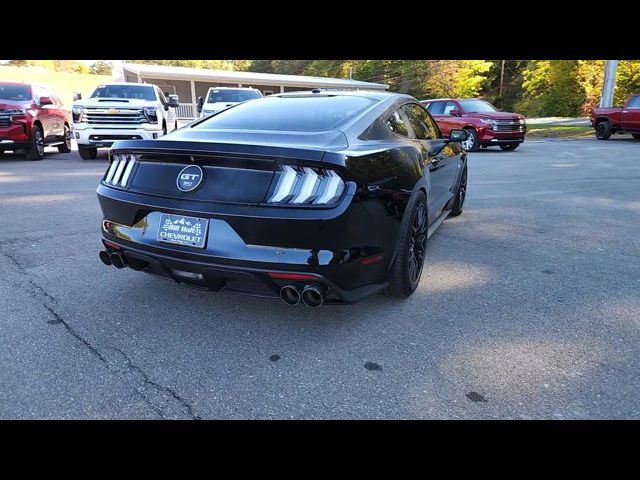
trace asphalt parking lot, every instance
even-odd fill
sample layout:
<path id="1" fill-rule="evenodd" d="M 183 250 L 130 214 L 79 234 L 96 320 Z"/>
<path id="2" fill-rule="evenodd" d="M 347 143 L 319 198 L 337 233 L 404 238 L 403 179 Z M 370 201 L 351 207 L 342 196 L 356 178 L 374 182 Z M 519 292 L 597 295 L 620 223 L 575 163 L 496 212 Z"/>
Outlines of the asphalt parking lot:
<path id="1" fill-rule="evenodd" d="M 353 306 L 288 307 L 281 302 L 197 291 L 130 270 L 107 268 L 98 260 L 100 212 L 94 190 L 106 166 L 106 151 L 93 161 L 82 161 L 76 154 L 49 153 L 42 162 L 30 162 L 5 154 L 0 166 L 0 418 L 472 418 L 640 418 L 640 142 L 619 137 L 607 142 L 588 140 L 529 141 L 512 153 L 491 149 L 471 154 L 466 210 L 459 218 L 447 220 L 429 242 L 426 268 L 418 291 L 405 302 L 378 294 Z"/>

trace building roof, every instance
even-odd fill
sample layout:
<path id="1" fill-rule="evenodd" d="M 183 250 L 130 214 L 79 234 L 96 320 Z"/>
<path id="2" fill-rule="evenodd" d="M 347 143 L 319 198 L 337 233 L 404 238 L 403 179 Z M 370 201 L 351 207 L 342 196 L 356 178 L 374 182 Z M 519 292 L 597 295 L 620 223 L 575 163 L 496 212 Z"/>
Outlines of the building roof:
<path id="1" fill-rule="evenodd" d="M 290 75 L 235 71 L 205 69 L 171 66 L 127 63 L 123 63 L 122 67 L 125 71 L 143 76 L 157 76 L 161 78 L 172 79 L 240 83 L 251 85 L 276 85 L 285 84 L 289 86 L 333 88 L 357 88 L 373 90 L 385 90 L 389 87 L 384 84 L 359 81 L 355 80 L 297 75 Z"/>

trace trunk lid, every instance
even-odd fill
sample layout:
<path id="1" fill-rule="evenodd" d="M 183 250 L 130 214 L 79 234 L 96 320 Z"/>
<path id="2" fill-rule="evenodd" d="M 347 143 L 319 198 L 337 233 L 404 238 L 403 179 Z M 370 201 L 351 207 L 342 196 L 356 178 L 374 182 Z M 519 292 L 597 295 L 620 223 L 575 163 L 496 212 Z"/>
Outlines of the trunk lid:
<path id="1" fill-rule="evenodd" d="M 247 204 L 260 204 L 265 200 L 280 164 L 300 164 L 321 167 L 325 152 L 321 150 L 249 143 L 199 142 L 173 141 L 167 140 L 145 141 L 119 141 L 112 146 L 112 154 L 127 153 L 134 153 L 137 159 L 125 187 L 114 185 L 136 193 L 154 195 L 192 202 Z M 178 178 L 186 167 L 195 165 L 201 168 L 202 176 L 199 185 L 191 191 L 182 191 L 178 186 Z M 189 204 L 185 202 L 185 209 L 189 210 Z M 189 173 L 198 173 L 190 168 Z"/>

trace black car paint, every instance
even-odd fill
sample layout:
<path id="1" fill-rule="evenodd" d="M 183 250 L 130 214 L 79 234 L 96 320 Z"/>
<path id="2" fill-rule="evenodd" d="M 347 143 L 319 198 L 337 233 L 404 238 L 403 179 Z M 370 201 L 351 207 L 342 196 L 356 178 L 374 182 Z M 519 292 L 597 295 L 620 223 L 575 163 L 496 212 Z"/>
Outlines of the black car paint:
<path id="1" fill-rule="evenodd" d="M 396 249 L 400 225 L 408 200 L 421 189 L 427 194 L 430 225 L 452 201 L 459 176 L 467 160 L 461 146 L 443 139 L 419 140 L 398 136 L 383 124 L 389 114 L 406 103 L 420 104 L 408 95 L 366 92 L 330 92 L 339 95 L 366 95 L 380 100 L 374 106 L 332 131 L 309 134 L 286 132 L 246 132 L 193 129 L 207 120 L 197 121 L 158 140 L 115 142 L 109 154 L 134 152 L 140 159 L 132 174 L 132 183 L 126 190 L 100 183 L 97 193 L 108 229 L 102 231 L 109 250 L 119 246 L 132 267 L 163 275 L 187 285 L 274 297 L 281 285 L 291 282 L 270 279 L 267 272 L 288 272 L 318 275 L 318 282 L 329 286 L 329 301 L 350 303 L 385 287 Z M 272 186 L 277 164 L 285 164 L 332 167 L 348 184 L 339 203 L 331 208 L 316 206 L 295 207 L 266 205 L 264 201 Z M 149 233 L 157 230 L 158 212 L 170 213 L 210 219 L 210 236 L 204 251 L 185 246 L 161 244 Z M 201 165 L 205 177 L 200 187 L 192 192 L 182 192 L 175 187 L 176 175 L 188 164 Z M 266 291 L 229 286 L 243 277 L 250 283 L 262 284 Z M 176 276 L 175 271 L 203 273 L 205 279 L 199 280 Z M 380 254 L 382 260 L 364 265 L 361 260 Z"/>

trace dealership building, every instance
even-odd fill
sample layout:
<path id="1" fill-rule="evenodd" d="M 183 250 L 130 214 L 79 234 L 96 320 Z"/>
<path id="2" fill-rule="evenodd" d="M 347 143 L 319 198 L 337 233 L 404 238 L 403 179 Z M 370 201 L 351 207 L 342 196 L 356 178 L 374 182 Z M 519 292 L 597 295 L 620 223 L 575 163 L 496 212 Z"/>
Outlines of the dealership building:
<path id="1" fill-rule="evenodd" d="M 196 103 L 199 96 L 205 96 L 210 87 L 252 87 L 258 89 L 265 95 L 284 92 L 307 90 L 315 88 L 361 90 L 385 90 L 389 87 L 384 84 L 337 78 L 289 75 L 236 71 L 215 70 L 170 66 L 127 63 L 115 62 L 113 72 L 114 81 L 136 82 L 156 84 L 166 94 L 175 94 L 179 96 L 180 106 L 177 113 L 179 118 L 184 119 L 196 118 Z"/>

